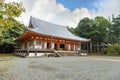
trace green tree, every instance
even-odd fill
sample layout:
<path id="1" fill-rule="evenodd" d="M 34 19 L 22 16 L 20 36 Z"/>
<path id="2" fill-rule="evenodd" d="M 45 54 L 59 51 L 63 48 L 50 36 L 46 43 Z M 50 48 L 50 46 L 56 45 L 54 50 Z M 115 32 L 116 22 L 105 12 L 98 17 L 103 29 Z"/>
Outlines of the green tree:
<path id="1" fill-rule="evenodd" d="M 68 30 L 72 33 L 76 35 L 75 30 L 76 29 L 72 27 L 68 27 Z"/>
<path id="2" fill-rule="evenodd" d="M 91 37 L 91 33 L 92 25 L 93 20 L 88 18 L 85 18 L 81 20 L 80 21 L 78 25 L 75 29 L 75 33 L 79 36 L 89 38 Z"/>
<path id="3" fill-rule="evenodd" d="M 97 50 L 98 48 L 98 52 L 100 49 L 99 49 L 99 45 L 101 45 L 106 42 L 108 38 L 107 39 L 108 35 L 109 29 L 111 25 L 111 24 L 108 20 L 103 17 L 98 16 L 93 20 L 94 19 L 85 18 L 81 20 L 80 21 L 78 25 L 75 29 L 75 33 L 79 36 L 87 38 L 91 38 L 92 42 L 93 45 L 97 45 L 98 46 Z"/>
<path id="4" fill-rule="evenodd" d="M 5 31 L 3 31 L 3 36 L 1 40 L 1 43 L 4 44 L 15 44 L 15 40 L 14 42 L 15 38 L 16 38 L 22 34 L 24 33 L 25 27 L 24 25 L 15 20 L 13 21 L 17 23 L 14 27 L 12 27 Z"/>
<path id="5" fill-rule="evenodd" d="M 118 15 L 115 19 L 113 16 L 112 25 L 110 29 L 109 36 L 110 34 L 109 39 L 111 42 L 111 43 L 115 44 L 119 43 L 120 45 L 120 15 Z"/>
<path id="6" fill-rule="evenodd" d="M 15 26 L 8 29 L 4 31 L 3 32 L 3 37 L 1 38 L 1 42 L 0 47 L 0 49 L 1 47 L 0 52 L 5 53 L 9 53 L 14 51 L 12 50 L 14 50 L 16 45 L 20 45 L 14 41 L 14 40 L 22 34 L 24 33 L 25 27 L 24 25 L 15 20 L 13 21 L 17 23 Z"/>
<path id="7" fill-rule="evenodd" d="M 14 27 L 16 24 L 16 22 L 13 22 L 14 18 L 19 17 L 22 13 L 22 12 L 26 11 L 25 10 L 22 5 L 22 4 L 17 3 L 15 2 L 5 3 L 5 0 L 0 0 L 0 39 L 1 39 L 3 35 L 3 31 L 4 31 L 10 28 L 10 27 Z"/>
<path id="8" fill-rule="evenodd" d="M 111 24 L 108 20 L 103 17 L 98 16 L 95 18 L 96 30 L 97 33 L 96 33 L 94 38 L 98 39 L 96 41 L 96 43 L 100 43 L 99 44 L 107 42 L 107 38 L 109 35 L 108 36 L 109 29 L 111 25 Z"/>
<path id="9" fill-rule="evenodd" d="M 81 20 L 80 21 L 78 25 L 75 29 L 75 32 L 78 36 L 90 39 L 92 39 L 93 31 L 93 27 L 92 27 L 94 22 L 93 19 L 89 19 L 88 17 L 86 18 L 85 18 Z M 82 49 L 88 49 L 87 45 L 89 44 L 82 44 Z"/>
<path id="10" fill-rule="evenodd" d="M 20 3 L 12 2 L 6 3 L 5 0 L 0 0 L 0 49 L 1 47 L 0 52 L 7 52 L 5 51 L 9 52 L 12 51 L 13 47 L 13 44 L 15 44 L 14 39 L 24 32 L 25 27 L 23 27 L 25 26 L 14 19 L 18 17 L 25 11 L 25 10 L 22 4 Z"/>

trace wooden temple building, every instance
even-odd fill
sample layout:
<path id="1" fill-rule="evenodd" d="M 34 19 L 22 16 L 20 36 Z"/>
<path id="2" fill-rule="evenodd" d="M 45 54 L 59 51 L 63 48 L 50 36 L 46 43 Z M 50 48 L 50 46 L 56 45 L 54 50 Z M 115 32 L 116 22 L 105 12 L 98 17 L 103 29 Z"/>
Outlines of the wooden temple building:
<path id="1" fill-rule="evenodd" d="M 68 31 L 68 27 L 64 26 L 58 25 L 44 21 L 37 19 L 33 17 L 30 17 L 30 20 L 28 28 L 25 30 L 24 34 L 23 34 L 15 40 L 18 42 L 20 42 L 21 46 L 20 45 L 20 49 L 16 49 L 16 53 L 14 54 L 25 56 L 40 56 L 46 54 L 50 54 L 51 52 L 49 51 L 55 51 L 53 50 L 60 51 L 76 51 L 81 50 L 81 43 L 86 43 L 90 42 L 90 39 L 88 39 L 80 37 L 74 35 L 70 32 Z"/>

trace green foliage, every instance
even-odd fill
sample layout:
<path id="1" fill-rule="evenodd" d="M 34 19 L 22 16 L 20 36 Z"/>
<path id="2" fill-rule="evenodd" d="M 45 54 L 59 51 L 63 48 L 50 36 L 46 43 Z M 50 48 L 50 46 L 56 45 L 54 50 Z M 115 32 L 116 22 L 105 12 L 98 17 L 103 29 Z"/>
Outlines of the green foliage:
<path id="1" fill-rule="evenodd" d="M 76 35 L 75 30 L 75 28 L 71 27 L 70 29 L 68 26 L 68 30 L 72 33 Z"/>
<path id="2" fill-rule="evenodd" d="M 94 37 L 98 39 L 97 42 L 104 42 L 102 43 L 106 42 L 107 38 L 106 37 L 108 36 L 109 28 L 111 25 L 111 24 L 108 20 L 103 17 L 101 17 L 97 16 L 95 19 L 97 27 L 96 26 L 96 30 L 98 33 L 94 35 L 97 37 Z"/>
<path id="3" fill-rule="evenodd" d="M 73 33 L 79 36 L 87 38 L 91 38 L 92 42 L 92 45 L 98 46 L 98 47 L 97 49 L 99 50 L 98 48 L 100 48 L 99 46 L 103 44 L 109 43 L 112 44 L 120 44 L 120 15 L 118 15 L 115 19 L 114 16 L 112 22 L 109 21 L 103 17 L 99 16 L 98 16 L 94 19 L 85 18 L 81 20 L 80 21 L 77 27 L 75 28 L 70 28 L 69 30 Z M 110 46 L 111 53 L 113 50 L 113 53 L 117 51 L 117 52 L 120 50 L 116 51 L 118 50 L 115 50 L 119 48 L 114 47 L 116 48 L 111 48 Z M 107 51 L 101 48 L 102 51 L 106 54 Z"/>
<path id="4" fill-rule="evenodd" d="M 118 44 L 114 44 L 116 45 L 112 45 L 108 46 L 108 49 L 107 50 L 109 54 L 120 54 L 120 45 Z"/>
<path id="5" fill-rule="evenodd" d="M 116 44 L 116 43 L 120 43 L 120 15 L 119 15 L 115 18 L 113 18 L 112 22 L 112 26 L 110 28 L 109 37 L 109 41 L 110 39 L 111 43 Z"/>
<path id="6" fill-rule="evenodd" d="M 110 30 L 108 30 L 111 25 L 111 24 L 108 20 L 103 17 L 97 16 L 95 19 L 95 20 L 87 18 L 85 18 L 81 20 L 80 21 L 77 28 L 75 28 L 75 33 L 79 35 L 78 36 L 84 37 L 87 38 L 91 38 L 93 42 L 93 43 L 97 44 L 98 43 L 105 42 L 107 40 L 106 36 L 108 36 L 108 31 Z"/>
<path id="7" fill-rule="evenodd" d="M 22 5 L 21 3 L 12 2 L 6 3 L 5 4 L 5 0 L 0 0 L 0 44 L 6 43 L 10 44 L 14 44 L 13 40 L 14 40 L 15 37 L 23 33 L 23 29 L 25 29 L 21 26 L 25 26 L 23 25 L 17 21 L 16 22 L 15 18 L 20 16 L 25 10 Z"/>
<path id="8" fill-rule="evenodd" d="M 17 24 L 13 27 L 12 27 L 7 30 L 3 32 L 3 36 L 1 40 L 2 45 L 3 43 L 10 44 L 15 44 L 14 39 L 15 41 L 15 37 L 16 38 L 22 34 L 23 34 L 24 30 L 25 30 L 25 26 L 23 24 L 19 23 L 20 24 Z"/>
<path id="9" fill-rule="evenodd" d="M 109 36 L 108 32 L 109 34 L 109 30 L 111 26 L 111 24 L 108 20 L 103 17 L 99 16 L 98 16 L 94 19 L 85 18 L 81 20 L 80 21 L 78 25 L 74 30 L 74 28 L 72 29 L 71 27 L 70 31 L 73 32 L 73 33 L 78 35 L 79 36 L 87 38 L 92 40 L 92 45 L 94 46 L 95 45 L 96 46 L 97 45 L 100 49 L 99 45 L 101 45 L 109 41 L 108 36 Z M 101 50 L 97 48 L 99 51 Z"/>
<path id="10" fill-rule="evenodd" d="M 79 36 L 83 37 L 90 38 L 91 34 L 91 29 L 92 25 L 91 27 L 92 23 L 92 19 L 86 18 L 85 18 L 81 20 L 80 21 L 77 28 L 75 28 L 75 33 Z"/>
<path id="11" fill-rule="evenodd" d="M 15 17 L 19 17 L 22 13 L 22 12 L 26 11 L 25 10 L 22 5 L 22 4 L 17 3 L 15 2 L 5 3 L 5 0 L 0 0 L 0 37 L 4 36 L 3 35 L 2 33 L 4 33 L 2 32 L 10 28 L 11 27 L 13 27 L 17 24 L 13 21 Z"/>

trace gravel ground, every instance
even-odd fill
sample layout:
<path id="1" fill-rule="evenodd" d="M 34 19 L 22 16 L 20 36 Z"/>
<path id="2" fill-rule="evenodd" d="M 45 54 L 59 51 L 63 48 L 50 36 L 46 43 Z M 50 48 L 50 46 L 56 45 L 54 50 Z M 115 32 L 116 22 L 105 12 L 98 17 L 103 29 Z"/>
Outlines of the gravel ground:
<path id="1" fill-rule="evenodd" d="M 116 57 L 98 56 L 90 56 L 86 57 L 68 57 L 50 58 L 16 58 L 9 61 L 0 61 L 0 80 L 120 80 L 120 75 L 119 77 L 120 71 L 120 57 Z M 106 60 L 103 60 L 104 59 Z"/>

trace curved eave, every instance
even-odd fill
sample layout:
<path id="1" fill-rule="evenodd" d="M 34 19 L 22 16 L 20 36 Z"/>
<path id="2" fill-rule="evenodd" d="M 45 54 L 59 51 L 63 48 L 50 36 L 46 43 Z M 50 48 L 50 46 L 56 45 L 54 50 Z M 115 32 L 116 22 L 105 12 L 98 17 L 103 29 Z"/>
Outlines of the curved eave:
<path id="1" fill-rule="evenodd" d="M 27 29 L 20 37 L 16 38 L 15 42 L 16 41 L 21 41 L 25 38 L 29 38 L 30 37 L 29 32 Z"/>
<path id="2" fill-rule="evenodd" d="M 88 39 L 84 40 L 79 40 L 66 38 L 56 36 L 48 35 L 40 33 L 35 32 L 31 30 L 27 29 L 24 34 L 23 34 L 14 41 L 20 41 L 21 42 L 25 40 L 26 39 L 28 39 L 35 35 L 36 36 L 40 36 L 38 35 L 42 36 L 51 37 L 64 39 L 69 40 L 75 41 L 86 42 L 90 42 L 92 40 Z M 31 34 L 32 32 L 32 36 Z M 34 33 L 34 34 L 33 35 L 33 33 Z"/>
<path id="3" fill-rule="evenodd" d="M 44 35 L 48 37 L 60 38 L 63 39 L 75 41 L 88 42 L 92 41 L 91 40 L 91 39 L 79 40 L 68 38 L 60 37 L 58 36 L 48 35 L 36 32 L 32 30 L 26 29 L 29 31 L 39 34 L 44 36 Z"/>
<path id="4" fill-rule="evenodd" d="M 27 29 L 24 34 L 23 34 L 14 41 L 20 41 L 20 42 L 25 40 L 26 39 L 30 38 L 34 35 L 29 35 L 32 33 L 36 34 L 37 37 L 37 35 L 40 36 L 38 35 L 49 37 L 59 38 L 69 40 L 75 41 L 86 42 L 90 42 L 92 40 L 88 39 L 84 40 L 79 40 L 66 38 L 55 36 L 43 34 L 35 32 L 31 30 Z M 30 32 L 31 32 L 31 33 L 30 34 Z"/>

